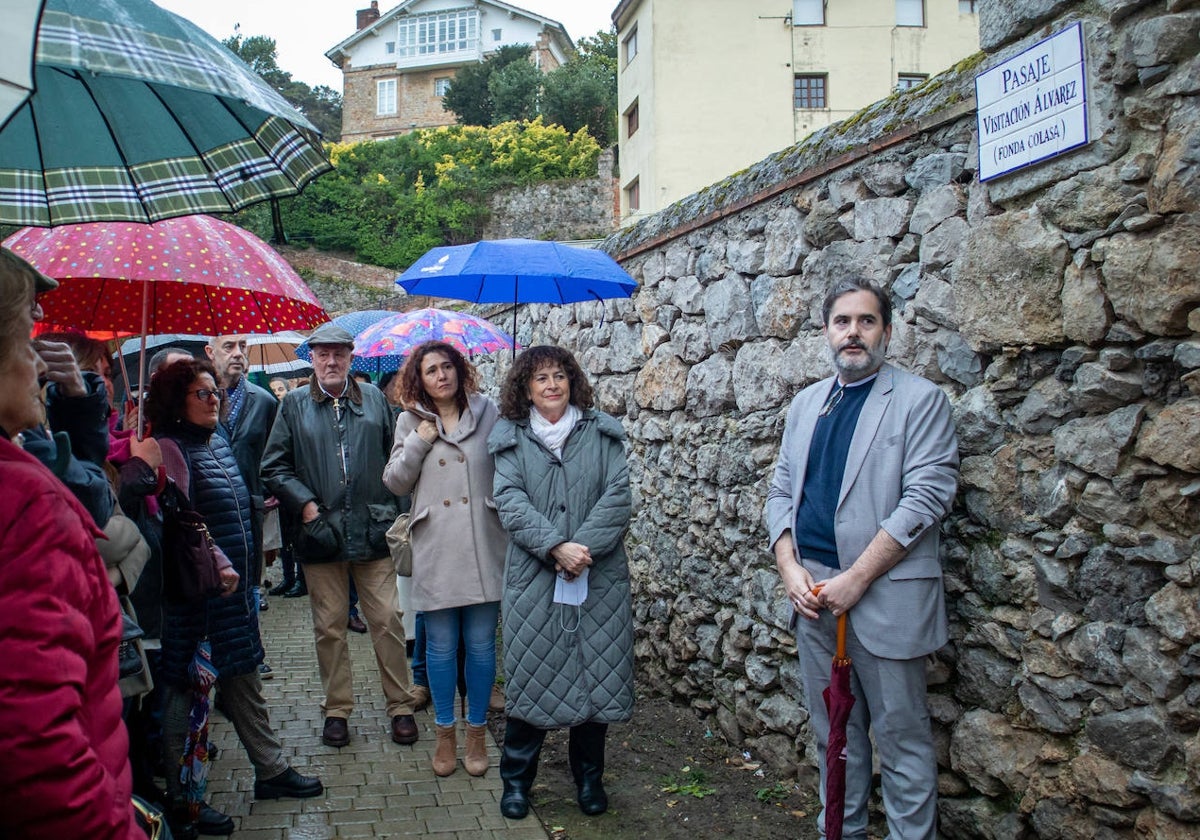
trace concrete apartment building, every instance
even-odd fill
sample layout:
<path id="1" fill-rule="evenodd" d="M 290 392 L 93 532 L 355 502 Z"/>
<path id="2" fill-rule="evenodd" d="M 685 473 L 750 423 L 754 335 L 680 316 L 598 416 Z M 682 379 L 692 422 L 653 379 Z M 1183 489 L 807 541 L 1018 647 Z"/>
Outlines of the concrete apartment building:
<path id="1" fill-rule="evenodd" d="M 482 61 L 505 45 L 526 44 L 534 48 L 530 59 L 545 73 L 565 62 L 574 45 L 561 23 L 496 0 L 407 0 L 381 15 L 377 0 L 372 0 L 370 7 L 356 12 L 356 31 L 324 54 L 343 71 L 343 142 L 386 139 L 417 129 L 455 124 L 455 115 L 442 107 L 442 99 L 459 67 Z"/>
<path id="2" fill-rule="evenodd" d="M 611 16 L 618 33 L 618 97 L 621 219 L 625 223 L 655 212 L 797 141 L 813 131 L 843 119 L 898 89 L 913 87 L 979 49 L 975 0 L 621 0 Z"/>

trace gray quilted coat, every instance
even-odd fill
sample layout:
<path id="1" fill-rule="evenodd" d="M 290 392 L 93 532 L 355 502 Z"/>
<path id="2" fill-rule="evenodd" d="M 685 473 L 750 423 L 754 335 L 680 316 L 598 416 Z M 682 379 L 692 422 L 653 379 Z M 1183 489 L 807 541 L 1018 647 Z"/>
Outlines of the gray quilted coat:
<path id="1" fill-rule="evenodd" d="M 495 459 L 495 498 L 501 521 L 509 535 L 502 603 L 507 715 L 542 728 L 566 727 L 585 722 L 610 723 L 630 720 L 633 709 L 633 632 L 629 572 L 623 540 L 631 515 L 631 498 L 624 444 L 625 434 L 619 422 L 602 412 L 587 410 L 571 432 L 558 459 L 530 430 L 528 420 L 499 420 L 487 440 Z M 549 550 L 567 540 L 587 545 L 592 556 L 586 601 L 579 608 L 553 603 L 556 576 Z"/>

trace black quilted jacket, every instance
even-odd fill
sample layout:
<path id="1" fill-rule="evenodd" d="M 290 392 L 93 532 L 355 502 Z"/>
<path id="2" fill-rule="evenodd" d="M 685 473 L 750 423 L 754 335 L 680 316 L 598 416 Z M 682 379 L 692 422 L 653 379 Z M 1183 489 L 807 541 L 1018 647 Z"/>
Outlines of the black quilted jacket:
<path id="1" fill-rule="evenodd" d="M 499 420 L 488 439 L 496 461 L 494 497 L 503 526 L 509 535 L 502 604 L 507 707 L 508 715 L 546 729 L 588 722 L 611 723 L 630 720 L 633 709 L 633 632 L 629 572 L 623 541 L 631 513 L 631 498 L 622 427 L 618 421 L 602 412 L 587 410 L 569 435 L 560 460 L 530 431 L 528 421 Z M 587 599 L 579 608 L 553 603 L 556 578 L 549 550 L 567 540 L 588 546 L 594 563 L 589 570 Z"/>
<path id="2" fill-rule="evenodd" d="M 187 686 L 187 668 L 198 641 L 207 636 L 212 645 L 213 661 L 222 677 L 249 674 L 264 660 L 257 615 L 253 608 L 246 563 L 254 547 L 251 529 L 251 501 L 232 450 L 224 439 L 208 430 L 183 422 L 155 436 L 168 437 L 177 443 L 189 465 L 191 482 L 188 494 L 194 508 L 203 516 L 211 534 L 241 577 L 236 591 L 232 596 L 212 598 L 200 603 L 166 603 L 162 636 L 163 676 L 165 681 L 180 687 Z"/>

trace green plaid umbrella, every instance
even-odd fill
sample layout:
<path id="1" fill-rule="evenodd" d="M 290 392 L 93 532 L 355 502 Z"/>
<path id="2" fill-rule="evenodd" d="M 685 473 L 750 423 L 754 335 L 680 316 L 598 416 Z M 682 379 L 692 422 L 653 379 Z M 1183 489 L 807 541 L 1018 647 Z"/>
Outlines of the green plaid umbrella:
<path id="1" fill-rule="evenodd" d="M 323 155 L 315 128 L 229 50 L 190 22 L 144 0 L 47 0 L 40 24 L 34 73 L 35 92 L 0 131 L 0 224 L 47 226 L 93 221 L 153 222 L 177 216 L 229 212 L 272 197 L 291 195 L 331 167 Z"/>

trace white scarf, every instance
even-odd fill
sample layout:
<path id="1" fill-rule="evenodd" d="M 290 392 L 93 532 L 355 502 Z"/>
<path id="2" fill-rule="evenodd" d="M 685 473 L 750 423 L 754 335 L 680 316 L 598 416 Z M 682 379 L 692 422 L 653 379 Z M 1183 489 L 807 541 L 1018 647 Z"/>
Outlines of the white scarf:
<path id="1" fill-rule="evenodd" d="M 534 407 L 530 406 L 530 427 L 534 434 L 557 456 L 561 458 L 563 446 L 569 434 L 581 416 L 580 409 L 569 403 L 567 409 L 559 420 L 555 423 L 550 422 Z"/>

